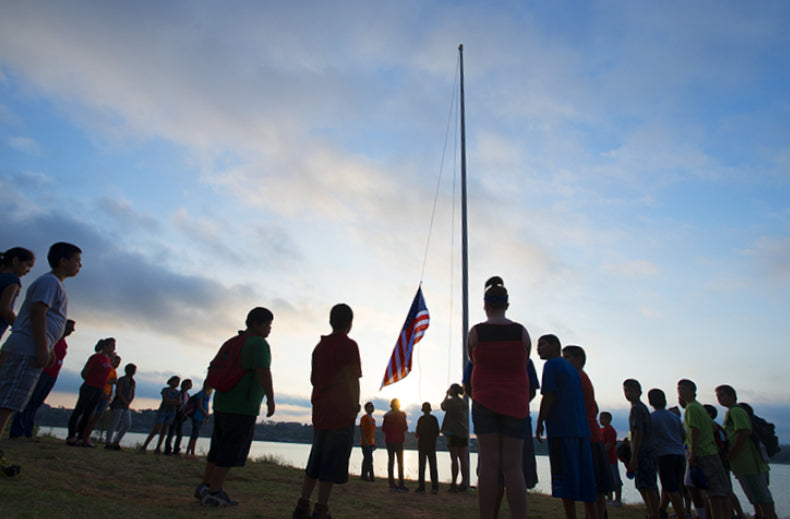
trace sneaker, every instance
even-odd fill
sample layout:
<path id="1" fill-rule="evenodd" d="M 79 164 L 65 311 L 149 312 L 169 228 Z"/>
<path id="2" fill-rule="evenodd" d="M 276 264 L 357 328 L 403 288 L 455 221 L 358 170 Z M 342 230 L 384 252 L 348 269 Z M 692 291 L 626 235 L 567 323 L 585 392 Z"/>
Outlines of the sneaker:
<path id="1" fill-rule="evenodd" d="M 609 505 L 609 506 L 617 508 L 620 507 L 622 507 L 622 505 L 621 501 L 612 501 Z"/>
<path id="2" fill-rule="evenodd" d="M 419 494 L 424 495 L 425 493 L 425 488 L 424 486 L 420 486 L 415 490 L 415 494 Z"/>
<path id="3" fill-rule="evenodd" d="M 18 465 L 11 464 L 9 460 L 5 457 L 2 450 L 0 450 L 0 467 L 6 476 L 12 477 L 20 473 L 21 467 Z"/>
<path id="4" fill-rule="evenodd" d="M 66 440 L 66 444 L 69 446 L 76 446 L 78 445 L 78 441 L 76 437 L 70 437 Z"/>
<path id="5" fill-rule="evenodd" d="M 88 440 L 83 440 L 82 445 L 82 447 L 89 448 L 94 448 L 97 447 Z"/>
<path id="6" fill-rule="evenodd" d="M 194 498 L 201 500 L 208 491 L 209 487 L 206 483 L 202 482 L 196 487 L 194 494 Z"/>
<path id="7" fill-rule="evenodd" d="M 408 493 L 409 491 L 410 490 L 406 487 L 402 485 L 396 488 L 397 492 L 402 493 Z"/>
<path id="8" fill-rule="evenodd" d="M 104 446 L 105 450 L 114 450 L 114 448 L 112 444 L 108 443 Z"/>
<path id="9" fill-rule="evenodd" d="M 298 506 L 297 505 L 292 514 L 292 519 L 311 519 L 310 509 L 305 509 Z"/>
<path id="10" fill-rule="evenodd" d="M 201 505 L 210 505 L 218 507 L 234 506 L 238 505 L 238 501 L 232 500 L 223 489 L 221 489 L 215 493 L 205 492 L 201 500 Z"/>
<path id="11" fill-rule="evenodd" d="M 452 483 L 449 488 L 448 491 L 450 493 L 457 493 L 458 491 L 458 486 L 454 483 Z"/>
<path id="12" fill-rule="evenodd" d="M 390 486 L 389 488 L 390 492 L 396 492 L 398 491 L 398 487 L 396 486 Z"/>
<path id="13" fill-rule="evenodd" d="M 431 493 L 435 495 L 439 494 L 439 489 L 437 488 L 432 488 Z"/>

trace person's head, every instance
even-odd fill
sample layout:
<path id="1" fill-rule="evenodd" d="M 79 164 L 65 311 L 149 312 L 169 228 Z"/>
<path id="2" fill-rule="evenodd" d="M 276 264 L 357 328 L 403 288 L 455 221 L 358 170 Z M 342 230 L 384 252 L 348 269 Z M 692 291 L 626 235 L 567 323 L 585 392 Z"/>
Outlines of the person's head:
<path id="1" fill-rule="evenodd" d="M 421 409 L 424 414 L 430 414 L 432 410 L 431 404 L 428 402 L 424 402 L 422 405 Z"/>
<path id="2" fill-rule="evenodd" d="M 13 274 L 20 278 L 26 275 L 31 270 L 35 263 L 35 255 L 30 250 L 20 247 L 14 247 L 0 254 L 0 269 Z"/>
<path id="3" fill-rule="evenodd" d="M 59 242 L 52 245 L 49 250 L 47 258 L 49 264 L 53 271 L 57 270 L 66 277 L 77 276 L 81 267 L 81 256 L 82 252 L 80 248 L 72 244 L 64 242 Z"/>
<path id="4" fill-rule="evenodd" d="M 679 417 L 681 417 L 681 413 L 679 408 L 677 407 L 679 406 L 673 406 L 667 409 L 674 414 Z"/>
<path id="5" fill-rule="evenodd" d="M 125 369 L 125 374 L 130 377 L 134 376 L 136 373 L 137 368 L 135 364 L 131 363 L 129 363 L 125 366 L 124 371 Z"/>
<path id="6" fill-rule="evenodd" d="M 665 393 L 660 389 L 655 388 L 648 391 L 648 401 L 653 408 L 657 410 L 665 408 L 667 403 Z"/>
<path id="7" fill-rule="evenodd" d="M 557 336 L 552 334 L 542 335 L 538 340 L 537 348 L 539 357 L 544 360 L 555 358 L 561 356 L 561 343 Z"/>
<path id="8" fill-rule="evenodd" d="M 453 383 L 449 388 L 447 392 L 447 394 L 453 397 L 459 397 L 463 396 L 464 392 L 464 387 L 457 383 Z"/>
<path id="9" fill-rule="evenodd" d="M 173 376 L 168 379 L 167 383 L 170 388 L 173 389 L 177 388 L 180 382 L 180 377 L 178 376 Z"/>
<path id="10" fill-rule="evenodd" d="M 737 395 L 735 390 L 732 386 L 728 385 L 719 385 L 715 390 L 715 391 L 719 404 L 725 407 L 729 408 L 733 406 L 737 403 Z"/>
<path id="11" fill-rule="evenodd" d="M 716 408 L 713 405 L 709 404 L 704 404 L 703 406 L 705 410 L 710 417 L 710 418 L 715 420 L 717 418 L 718 412 Z"/>
<path id="12" fill-rule="evenodd" d="M 374 404 L 371 402 L 367 402 L 364 406 L 365 411 L 368 415 L 372 415 L 375 409 Z"/>
<path id="13" fill-rule="evenodd" d="M 114 355 L 111 360 L 111 364 L 114 369 L 117 369 L 120 365 L 122 360 L 120 356 L 116 355 Z"/>
<path id="14" fill-rule="evenodd" d="M 499 276 L 493 276 L 486 280 L 484 287 L 484 291 L 491 287 L 492 286 L 499 285 L 504 286 L 504 282 L 503 279 Z"/>
<path id="15" fill-rule="evenodd" d="M 67 319 L 66 323 L 62 337 L 63 338 L 70 336 L 74 331 L 75 329 L 75 321 L 71 319 Z"/>
<path id="16" fill-rule="evenodd" d="M 392 399 L 390 404 L 391 410 L 396 411 L 400 410 L 400 404 L 398 399 L 397 398 L 393 398 L 395 399 Z"/>
<path id="17" fill-rule="evenodd" d="M 623 383 L 623 388 L 625 397 L 629 402 L 634 403 L 638 402 L 642 393 L 641 384 L 637 380 L 633 379 L 626 379 Z"/>
<path id="18" fill-rule="evenodd" d="M 255 307 L 248 314 L 245 323 L 248 332 L 265 338 L 270 334 L 273 317 L 273 313 L 269 310 L 263 307 Z"/>
<path id="19" fill-rule="evenodd" d="M 333 306 L 330 312 L 330 324 L 334 332 L 338 332 L 347 333 L 351 330 L 353 318 L 353 310 L 346 304 L 340 303 Z"/>
<path id="20" fill-rule="evenodd" d="M 115 351 L 116 343 L 116 339 L 111 337 L 109 338 L 100 339 L 97 343 L 95 347 L 95 352 L 105 354 L 103 355 L 109 356 Z"/>
<path id="21" fill-rule="evenodd" d="M 567 360 L 578 370 L 582 370 L 586 362 L 586 354 L 583 348 L 579 346 L 573 345 L 569 345 L 562 348 L 562 356 Z"/>
<path id="22" fill-rule="evenodd" d="M 677 384 L 677 389 L 679 402 L 682 407 L 685 407 L 686 405 L 695 401 L 697 388 L 695 383 L 688 379 L 680 379 Z"/>
<path id="23" fill-rule="evenodd" d="M 193 387 L 193 383 L 191 379 L 184 379 L 181 383 L 181 390 L 184 391 L 189 391 Z"/>
<path id="24" fill-rule="evenodd" d="M 484 307 L 487 313 L 504 313 L 507 309 L 509 305 L 508 300 L 508 293 L 504 285 L 492 285 L 485 290 L 484 299 Z"/>
<path id="25" fill-rule="evenodd" d="M 611 424 L 612 418 L 612 416 L 610 412 L 609 412 L 604 411 L 599 414 L 599 421 L 601 425 L 605 427 Z"/>

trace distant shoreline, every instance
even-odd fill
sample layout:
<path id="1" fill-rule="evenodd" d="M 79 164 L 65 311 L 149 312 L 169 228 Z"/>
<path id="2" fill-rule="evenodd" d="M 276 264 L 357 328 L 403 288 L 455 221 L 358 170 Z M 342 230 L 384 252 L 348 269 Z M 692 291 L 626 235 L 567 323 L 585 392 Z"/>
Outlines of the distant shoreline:
<path id="1" fill-rule="evenodd" d="M 268 422 L 256 424 L 254 440 L 285 443 L 312 444 L 313 430 L 311 425 L 294 422 Z M 61 407 L 54 408 L 44 403 L 35 417 L 39 427 L 66 427 L 73 409 Z M 133 416 L 130 432 L 147 433 L 153 429 L 156 415 L 156 409 L 147 409 L 136 412 Z M 790 445 L 781 445 L 782 451 L 770 460 L 770 464 L 777 464 L 790 465 Z M 417 441 L 413 431 L 408 431 L 404 445 L 405 450 L 417 450 Z M 200 437 L 210 438 L 213 425 L 211 416 L 208 423 L 201 428 Z M 543 456 L 548 455 L 546 444 L 535 441 L 534 446 L 536 455 Z M 383 431 L 376 429 L 376 445 L 381 448 L 385 447 Z M 444 437 L 440 436 L 437 441 L 437 451 L 447 451 Z M 107 414 L 97 425 L 97 431 L 106 429 Z M 470 441 L 470 452 L 477 452 L 477 445 L 476 438 L 472 437 Z M 191 422 L 187 420 L 184 424 L 184 435 L 188 436 L 191 430 Z M 359 432 L 358 426 L 355 435 L 355 444 L 359 443 Z"/>

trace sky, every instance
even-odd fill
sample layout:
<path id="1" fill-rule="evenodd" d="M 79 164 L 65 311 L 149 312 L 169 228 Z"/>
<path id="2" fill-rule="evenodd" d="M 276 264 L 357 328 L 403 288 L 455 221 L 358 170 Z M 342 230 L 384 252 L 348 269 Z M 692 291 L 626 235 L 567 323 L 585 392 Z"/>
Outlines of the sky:
<path id="1" fill-rule="evenodd" d="M 599 406 L 614 413 L 622 430 L 627 407 L 621 381 L 636 377 L 645 389 L 662 388 L 674 403 L 676 380 L 689 377 L 698 384 L 700 402 L 715 404 L 714 387 L 727 383 L 779 429 L 780 440 L 790 437 L 787 388 L 790 291 L 790 6 L 787 2 L 419 2 L 374 2 L 2 2 L 0 14 L 0 250 L 23 245 L 39 258 L 24 287 L 46 271 L 46 250 L 55 241 L 70 241 L 83 249 L 83 271 L 67 283 L 70 316 L 78 323 L 51 404 L 71 406 L 75 402 L 80 370 L 100 337 L 116 337 L 121 358 L 138 366 L 138 408 L 156 407 L 159 392 L 173 373 L 200 382 L 218 346 L 242 327 L 248 310 L 264 305 L 276 315 L 270 339 L 278 421 L 310 421 L 310 353 L 322 334 L 329 334 L 328 310 L 339 301 L 351 305 L 362 362 L 361 399 L 375 401 L 379 418 L 390 398 L 401 398 L 414 426 L 422 400 L 437 406 L 462 369 L 459 168 L 457 118 L 458 44 L 464 44 L 469 230 L 470 324 L 483 321 L 482 291 L 485 278 L 502 275 L 510 294 L 509 317 L 525 325 L 534 340 L 547 332 L 585 348 Z M 415 351 L 413 372 L 403 381 L 379 390 L 392 348 L 420 282 L 432 322 Z"/>

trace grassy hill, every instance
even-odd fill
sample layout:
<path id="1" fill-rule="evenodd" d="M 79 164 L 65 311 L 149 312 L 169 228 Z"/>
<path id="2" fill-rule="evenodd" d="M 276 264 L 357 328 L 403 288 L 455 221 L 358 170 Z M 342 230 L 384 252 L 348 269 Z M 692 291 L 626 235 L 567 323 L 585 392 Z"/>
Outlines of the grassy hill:
<path id="1" fill-rule="evenodd" d="M 43 437 L 38 444 L 28 440 L 1 440 L 0 447 L 10 459 L 22 466 L 22 472 L 11 479 L 0 474 L 0 515 L 5 518 L 63 518 L 86 517 L 149 518 L 251 517 L 262 518 L 285 518 L 290 516 L 301 488 L 303 470 L 280 465 L 275 459 L 255 460 L 243 468 L 232 470 L 225 490 L 241 503 L 237 507 L 221 510 L 200 506 L 192 496 L 195 487 L 200 481 L 204 465 L 203 460 L 138 454 L 132 450 L 114 451 L 69 447 L 61 440 Z M 462 519 L 477 517 L 477 494 L 473 491 L 462 494 L 419 495 L 390 493 L 384 479 L 370 484 L 353 477 L 348 484 L 335 487 L 330 505 L 333 517 L 341 519 L 368 519 L 376 517 L 400 517 Z M 528 501 L 530 518 L 555 519 L 563 515 L 560 501 L 541 494 L 530 493 Z M 644 506 L 626 506 L 608 511 L 610 519 L 643 519 Z M 500 517 L 509 517 L 505 503 Z M 579 517 L 584 517 L 581 505 L 578 511 Z"/>

